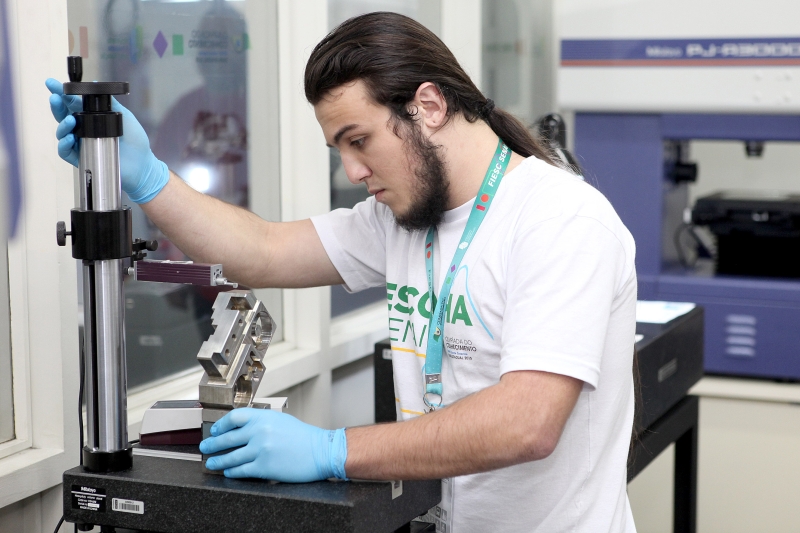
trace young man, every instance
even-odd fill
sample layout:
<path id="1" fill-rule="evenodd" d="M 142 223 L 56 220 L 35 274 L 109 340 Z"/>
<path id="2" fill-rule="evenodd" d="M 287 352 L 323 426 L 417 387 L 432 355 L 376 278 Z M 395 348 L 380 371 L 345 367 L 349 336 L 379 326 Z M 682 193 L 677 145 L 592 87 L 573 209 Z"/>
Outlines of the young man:
<path id="1" fill-rule="evenodd" d="M 335 477 L 378 479 L 445 478 L 440 514 L 448 532 L 635 531 L 626 494 L 626 462 L 633 415 L 632 359 L 635 323 L 636 283 L 633 240 L 605 198 L 581 179 L 558 167 L 520 123 L 485 99 L 438 38 L 410 18 L 378 12 L 346 21 L 315 48 L 306 69 L 305 89 L 328 143 L 339 150 L 350 181 L 365 184 L 373 197 L 353 208 L 298 222 L 268 223 L 247 212 L 193 191 L 153 156 L 144 132 L 129 112 L 120 106 L 126 131 L 120 146 L 123 188 L 186 254 L 198 261 L 223 263 L 229 278 L 257 287 L 301 287 L 343 283 L 353 291 L 386 284 L 388 292 L 396 391 L 402 423 L 325 431 L 271 411 L 236 410 L 217 423 L 202 448 L 206 454 L 244 445 L 207 463 L 231 477 L 257 477 L 299 482 Z M 72 99 L 61 96 L 59 83 L 48 79 L 61 157 L 77 164 Z"/>

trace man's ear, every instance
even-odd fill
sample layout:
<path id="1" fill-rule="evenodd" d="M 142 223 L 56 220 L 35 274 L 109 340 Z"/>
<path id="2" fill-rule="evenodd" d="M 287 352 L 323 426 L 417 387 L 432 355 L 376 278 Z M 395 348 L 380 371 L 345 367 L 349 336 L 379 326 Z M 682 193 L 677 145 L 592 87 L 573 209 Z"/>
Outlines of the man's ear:
<path id="1" fill-rule="evenodd" d="M 430 82 L 424 82 L 417 89 L 414 100 L 410 103 L 410 107 L 416 107 L 416 117 L 420 122 L 420 126 L 424 126 L 431 130 L 435 131 L 441 128 L 447 122 L 447 104 L 446 100 L 436 85 Z"/>

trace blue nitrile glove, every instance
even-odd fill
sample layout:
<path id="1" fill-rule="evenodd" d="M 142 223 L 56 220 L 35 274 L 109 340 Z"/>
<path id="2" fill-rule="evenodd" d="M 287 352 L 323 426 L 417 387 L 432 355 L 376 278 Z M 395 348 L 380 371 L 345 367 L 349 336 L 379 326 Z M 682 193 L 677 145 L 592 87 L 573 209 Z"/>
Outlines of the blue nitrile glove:
<path id="1" fill-rule="evenodd" d="M 309 425 L 290 415 L 266 409 L 240 408 L 232 411 L 214 424 L 210 431 L 212 436 L 200 443 L 200 451 L 205 454 L 211 454 L 228 449 L 243 446 L 226 454 L 209 458 L 205 466 L 211 470 L 224 470 L 224 476 L 232 478 L 259 478 L 293 483 L 317 481 L 332 478 L 347 479 L 344 470 L 347 453 L 345 429 L 326 430 Z"/>
<path id="2" fill-rule="evenodd" d="M 151 150 L 148 138 L 144 130 L 132 113 L 112 98 L 112 110 L 123 114 L 123 133 L 119 145 L 121 180 L 121 187 L 135 203 L 146 203 L 153 199 L 169 181 L 169 171 L 167 165 L 156 158 Z M 79 167 L 79 155 L 75 137 L 72 133 L 76 123 L 72 113 L 82 111 L 82 97 L 74 95 L 64 95 L 62 83 L 50 77 L 45 83 L 52 94 L 49 99 L 52 113 L 59 123 L 56 133 L 58 141 L 58 153 L 60 157 L 74 166 Z"/>

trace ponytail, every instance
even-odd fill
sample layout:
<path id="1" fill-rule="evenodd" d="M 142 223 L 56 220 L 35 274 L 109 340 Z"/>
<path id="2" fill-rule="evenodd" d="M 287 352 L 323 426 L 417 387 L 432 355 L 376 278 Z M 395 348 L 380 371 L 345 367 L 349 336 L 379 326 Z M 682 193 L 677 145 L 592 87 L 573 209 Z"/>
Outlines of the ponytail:
<path id="1" fill-rule="evenodd" d="M 513 151 L 525 157 L 534 156 L 556 166 L 560 166 L 556 161 L 553 154 L 547 145 L 539 141 L 516 117 L 505 111 L 495 107 L 492 102 L 491 110 L 481 117 L 491 128 L 509 147 Z"/>

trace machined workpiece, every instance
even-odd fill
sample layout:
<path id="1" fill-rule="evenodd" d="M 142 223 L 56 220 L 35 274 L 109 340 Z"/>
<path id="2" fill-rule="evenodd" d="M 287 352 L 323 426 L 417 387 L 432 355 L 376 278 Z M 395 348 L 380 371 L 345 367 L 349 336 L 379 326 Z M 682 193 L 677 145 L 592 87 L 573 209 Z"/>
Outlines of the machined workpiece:
<path id="1" fill-rule="evenodd" d="M 224 410 L 250 406 L 264 373 L 263 360 L 275 329 L 274 322 L 263 304 L 249 291 L 236 290 L 219 293 L 213 306 L 212 323 L 215 331 L 201 347 L 197 357 L 205 372 L 199 385 L 199 400 L 205 409 Z"/>

